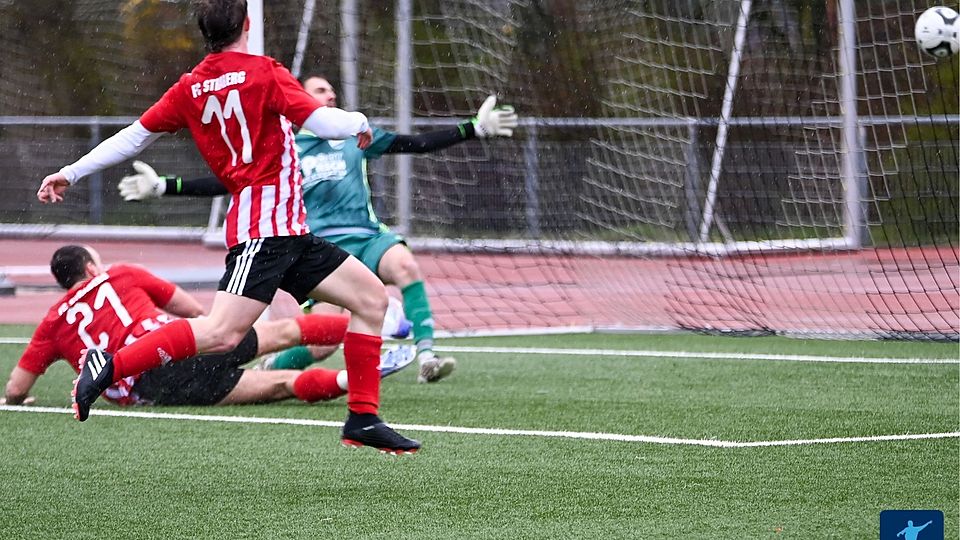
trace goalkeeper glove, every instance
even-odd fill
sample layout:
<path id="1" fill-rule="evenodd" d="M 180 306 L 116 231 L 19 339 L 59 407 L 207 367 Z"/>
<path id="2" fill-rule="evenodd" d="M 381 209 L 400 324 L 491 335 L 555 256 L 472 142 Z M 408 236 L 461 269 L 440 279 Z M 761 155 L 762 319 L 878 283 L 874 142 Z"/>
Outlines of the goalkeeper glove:
<path id="1" fill-rule="evenodd" d="M 506 106 L 496 107 L 496 103 L 497 99 L 495 95 L 489 95 L 481 106 L 477 114 L 471 121 L 473 125 L 476 136 L 480 138 L 494 137 L 498 136 L 507 137 L 511 137 L 514 129 L 518 124 L 517 117 L 512 106 Z"/>
<path id="2" fill-rule="evenodd" d="M 166 178 L 157 175 L 153 168 L 149 165 L 141 161 L 133 161 L 133 167 L 138 174 L 126 176 L 119 182 L 118 187 L 121 196 L 127 201 L 140 201 L 155 198 L 159 198 L 163 196 L 166 190 Z"/>

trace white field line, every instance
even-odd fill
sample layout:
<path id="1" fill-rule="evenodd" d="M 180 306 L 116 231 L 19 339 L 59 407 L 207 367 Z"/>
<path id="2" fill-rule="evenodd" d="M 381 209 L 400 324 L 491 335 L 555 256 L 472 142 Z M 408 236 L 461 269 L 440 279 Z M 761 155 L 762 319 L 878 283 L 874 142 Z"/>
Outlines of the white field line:
<path id="1" fill-rule="evenodd" d="M 732 352 L 726 353 L 675 351 L 595 349 L 550 348 L 454 346 L 437 346 L 433 349 L 438 352 L 463 353 L 559 355 L 638 357 L 721 360 L 761 360 L 787 362 L 852 363 L 871 364 L 953 364 L 960 365 L 960 359 L 859 357 L 841 357 L 802 355 L 788 355 Z M 27 344 L 30 338 L 10 337 L 0 337 L 0 344 Z"/>
<path id="2" fill-rule="evenodd" d="M 960 359 L 897 358 L 869 357 L 844 357 L 742 353 L 734 352 L 724 353 L 642 350 L 584 349 L 550 348 L 448 346 L 435 346 L 434 350 L 440 352 L 451 352 L 504 354 L 576 355 L 669 358 L 737 360 L 759 360 L 801 362 L 847 363 L 888 364 L 960 364 Z"/>
<path id="3" fill-rule="evenodd" d="M 639 435 L 631 435 L 607 433 L 479 428 L 406 424 L 391 424 L 397 429 L 411 431 L 477 435 L 558 438 L 674 445 L 698 446 L 724 448 L 738 448 L 792 446 L 822 444 L 953 438 L 960 438 L 960 432 L 892 435 L 770 441 L 729 441 L 709 439 L 705 440 Z M 91 410 L 91 416 L 102 416 L 153 419 L 199 421 L 250 424 L 290 425 L 340 428 L 343 422 L 303 419 L 184 414 L 110 410 Z M 0 412 L 19 412 L 73 414 L 72 409 L 28 406 L 5 406 L 0 406 Z"/>

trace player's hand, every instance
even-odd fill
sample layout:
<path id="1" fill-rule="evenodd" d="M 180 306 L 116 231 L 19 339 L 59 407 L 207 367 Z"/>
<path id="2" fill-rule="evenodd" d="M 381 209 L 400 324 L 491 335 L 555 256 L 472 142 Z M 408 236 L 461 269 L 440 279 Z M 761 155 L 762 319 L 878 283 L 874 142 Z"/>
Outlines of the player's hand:
<path id="1" fill-rule="evenodd" d="M 32 405 L 36 403 L 36 398 L 32 396 L 28 396 L 21 401 L 17 403 L 8 403 L 7 397 L 0 397 L 0 405 Z"/>
<path id="2" fill-rule="evenodd" d="M 366 149 L 372 144 L 373 138 L 372 129 L 368 129 L 365 131 L 361 132 L 356 135 L 358 141 L 357 144 L 358 148 L 362 149 Z"/>
<path id="3" fill-rule="evenodd" d="M 63 201 L 63 194 L 70 185 L 67 179 L 62 173 L 59 172 L 46 176 L 42 182 L 37 194 L 38 199 L 43 203 L 55 203 Z"/>
<path id="4" fill-rule="evenodd" d="M 481 106 L 475 118 L 472 119 L 475 133 L 479 138 L 496 137 L 511 137 L 514 129 L 518 124 L 518 119 L 513 107 L 508 105 L 504 106 L 496 107 L 496 103 L 497 99 L 495 95 L 489 95 Z"/>
<path id="5" fill-rule="evenodd" d="M 165 194 L 166 184 L 165 179 L 159 177 L 151 166 L 141 161 L 134 161 L 132 165 L 135 170 L 138 174 L 126 176 L 119 182 L 118 187 L 121 196 L 127 201 L 139 201 L 161 197 Z"/>

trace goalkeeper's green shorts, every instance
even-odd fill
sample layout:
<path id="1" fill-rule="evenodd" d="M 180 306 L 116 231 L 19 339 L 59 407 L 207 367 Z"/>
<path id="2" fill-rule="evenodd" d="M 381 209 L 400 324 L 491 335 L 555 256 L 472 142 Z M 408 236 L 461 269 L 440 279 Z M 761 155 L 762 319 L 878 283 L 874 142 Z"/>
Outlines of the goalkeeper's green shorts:
<path id="1" fill-rule="evenodd" d="M 400 244 L 406 245 L 405 239 L 400 235 L 388 230 L 369 235 L 365 234 L 348 234 L 327 236 L 323 238 L 345 250 L 358 259 L 375 274 L 379 275 L 378 268 L 381 260 L 386 251 L 395 245 Z"/>

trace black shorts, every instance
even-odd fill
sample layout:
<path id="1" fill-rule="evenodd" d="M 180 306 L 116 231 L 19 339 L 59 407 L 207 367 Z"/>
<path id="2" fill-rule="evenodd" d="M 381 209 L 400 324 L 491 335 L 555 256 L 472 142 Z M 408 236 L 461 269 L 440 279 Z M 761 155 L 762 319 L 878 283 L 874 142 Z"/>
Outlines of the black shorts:
<path id="1" fill-rule="evenodd" d="M 267 303 L 271 302 L 278 288 L 289 292 L 300 304 L 307 300 L 307 294 L 343 263 L 350 256 L 347 252 L 323 239 L 309 234 L 301 236 L 275 237 L 251 240 L 230 249 L 226 257 L 226 270 L 219 284 L 219 290 Z"/>
<path id="2" fill-rule="evenodd" d="M 244 370 L 240 367 L 256 357 L 258 342 L 256 332 L 251 329 L 240 343 L 233 351 L 227 353 L 201 355 L 168 364 L 143 373 L 133 387 L 133 391 L 143 404 L 166 405 L 194 405 L 199 406 L 214 405 L 220 402 L 236 387 Z"/>

